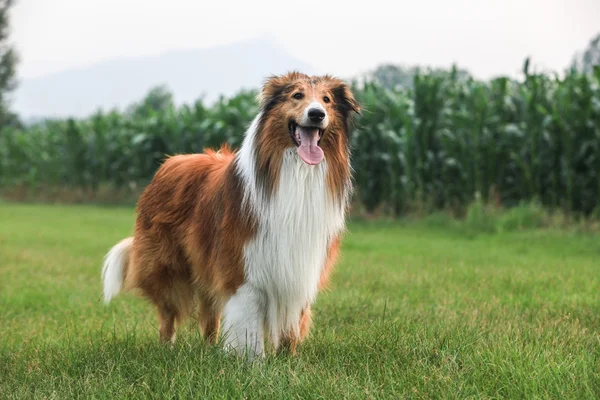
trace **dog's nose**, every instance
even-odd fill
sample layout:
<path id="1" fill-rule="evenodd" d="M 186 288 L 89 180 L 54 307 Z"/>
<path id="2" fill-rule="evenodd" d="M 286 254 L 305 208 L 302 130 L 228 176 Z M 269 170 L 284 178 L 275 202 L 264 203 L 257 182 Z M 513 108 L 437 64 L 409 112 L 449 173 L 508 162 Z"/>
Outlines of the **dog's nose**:
<path id="1" fill-rule="evenodd" d="M 326 115 L 324 111 L 318 108 L 311 108 L 308 112 L 308 116 L 311 121 L 314 122 L 322 122 Z"/>

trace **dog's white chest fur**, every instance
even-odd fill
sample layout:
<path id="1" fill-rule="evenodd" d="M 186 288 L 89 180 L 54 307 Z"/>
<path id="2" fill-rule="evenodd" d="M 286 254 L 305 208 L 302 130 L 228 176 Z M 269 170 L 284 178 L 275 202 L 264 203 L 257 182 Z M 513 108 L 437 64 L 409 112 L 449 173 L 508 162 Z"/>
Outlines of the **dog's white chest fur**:
<path id="1" fill-rule="evenodd" d="M 273 342 L 277 344 L 282 330 L 296 330 L 302 309 L 316 298 L 318 282 L 327 257 L 327 250 L 333 239 L 344 227 L 343 207 L 331 198 L 326 185 L 327 162 L 314 166 L 306 165 L 292 150 L 285 153 L 277 190 L 274 196 L 267 202 L 259 207 L 259 225 L 256 238 L 245 247 L 246 282 L 264 294 L 267 312 L 266 321 L 267 333 Z"/>
<path id="2" fill-rule="evenodd" d="M 235 347 L 242 346 L 253 347 L 256 352 L 262 354 L 264 337 L 268 338 L 274 347 L 278 347 L 282 332 L 292 332 L 298 334 L 300 316 L 303 309 L 315 300 L 321 273 L 326 262 L 328 248 L 332 241 L 344 228 L 344 204 L 332 198 L 327 187 L 327 165 L 325 161 L 316 166 L 310 166 L 301 161 L 293 148 L 285 151 L 277 189 L 270 199 L 264 200 L 259 196 L 252 196 L 250 200 L 255 202 L 252 207 L 258 220 L 258 229 L 256 237 L 246 245 L 244 250 L 246 281 L 229 301 L 225 308 L 224 328 L 233 330 L 227 342 Z"/>

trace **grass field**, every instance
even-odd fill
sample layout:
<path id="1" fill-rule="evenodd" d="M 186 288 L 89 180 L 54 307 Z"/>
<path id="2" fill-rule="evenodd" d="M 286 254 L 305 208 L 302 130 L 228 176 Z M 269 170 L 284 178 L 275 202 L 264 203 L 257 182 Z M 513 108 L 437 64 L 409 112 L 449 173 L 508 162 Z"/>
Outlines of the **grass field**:
<path id="1" fill-rule="evenodd" d="M 477 234 L 456 226 L 418 222 L 351 222 L 330 292 L 321 294 L 315 306 L 315 322 L 310 339 L 300 346 L 298 357 L 270 356 L 262 363 L 251 365 L 224 355 L 219 349 L 205 345 L 193 323 L 180 328 L 174 348 L 159 346 L 154 309 L 131 293 L 119 296 L 107 307 L 101 302 L 100 263 L 109 246 L 131 233 L 135 214 L 131 208 L 106 208 L 87 206 L 41 206 L 0 204 L 0 398 L 333 398 L 600 398 L 600 236 L 563 231 L 537 230 L 497 234 Z"/>

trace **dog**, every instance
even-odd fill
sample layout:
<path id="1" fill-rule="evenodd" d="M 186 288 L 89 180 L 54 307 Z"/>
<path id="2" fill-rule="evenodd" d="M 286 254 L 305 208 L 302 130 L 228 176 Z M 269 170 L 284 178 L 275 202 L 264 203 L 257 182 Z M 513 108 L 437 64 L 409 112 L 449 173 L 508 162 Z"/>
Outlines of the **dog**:
<path id="1" fill-rule="evenodd" d="M 161 342 L 174 342 L 175 324 L 196 312 L 203 338 L 217 344 L 220 333 L 225 347 L 240 355 L 250 351 L 253 356 L 263 356 L 267 350 L 280 351 L 287 348 L 294 355 L 297 345 L 307 336 L 311 323 L 311 306 L 320 290 L 325 288 L 338 255 L 352 192 L 350 156 L 350 130 L 354 115 L 361 112 L 349 86 L 343 80 L 329 76 L 310 76 L 297 72 L 267 78 L 258 99 L 261 109 L 247 130 L 241 148 L 235 152 L 226 147 L 197 154 L 168 156 L 139 198 L 134 235 L 119 242 L 105 256 L 102 272 L 104 297 L 107 304 L 122 289 L 137 289 L 157 307 Z"/>

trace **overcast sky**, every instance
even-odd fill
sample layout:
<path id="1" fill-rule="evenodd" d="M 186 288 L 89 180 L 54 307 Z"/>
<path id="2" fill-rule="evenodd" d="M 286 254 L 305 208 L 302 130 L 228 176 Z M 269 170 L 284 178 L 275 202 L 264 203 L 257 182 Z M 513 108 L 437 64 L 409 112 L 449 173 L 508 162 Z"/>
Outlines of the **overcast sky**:
<path id="1" fill-rule="evenodd" d="M 532 56 L 535 66 L 561 72 L 570 62 L 575 51 L 584 48 L 592 36 L 600 32 L 600 0 L 423 0 L 401 1 L 365 0 L 359 1 L 341 0 L 301 1 L 267 0 L 238 1 L 222 0 L 17 0 L 12 13 L 12 39 L 22 57 L 18 72 L 21 78 L 36 77 L 108 59 L 161 53 L 174 49 L 204 48 L 265 35 L 271 36 L 290 54 L 314 66 L 319 72 L 347 76 L 367 70 L 383 62 L 440 66 L 446 66 L 455 62 L 482 78 L 503 74 L 513 75 L 519 71 L 526 56 Z"/>

